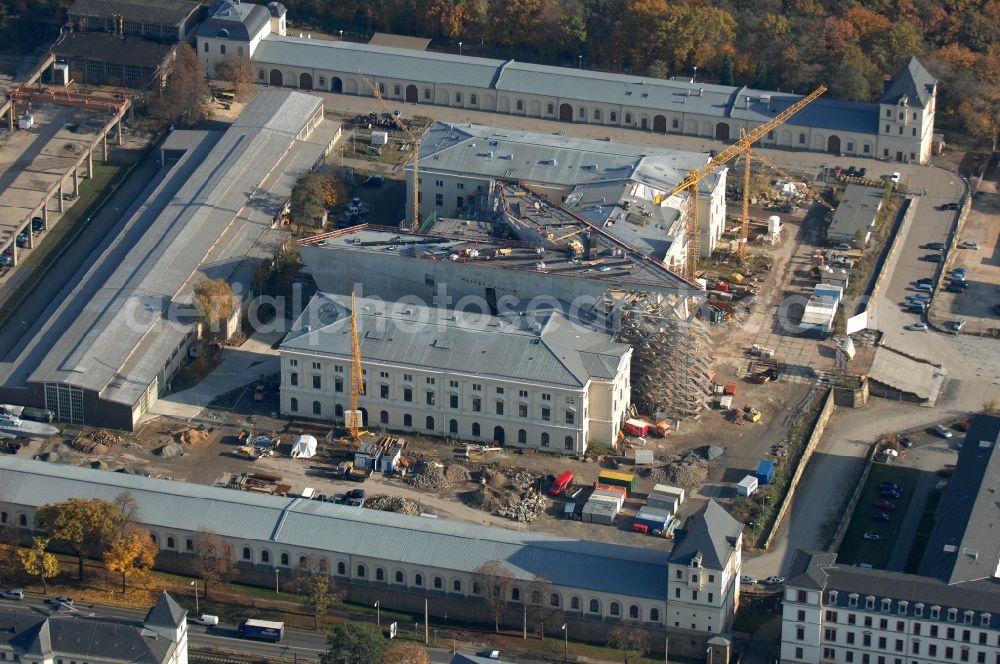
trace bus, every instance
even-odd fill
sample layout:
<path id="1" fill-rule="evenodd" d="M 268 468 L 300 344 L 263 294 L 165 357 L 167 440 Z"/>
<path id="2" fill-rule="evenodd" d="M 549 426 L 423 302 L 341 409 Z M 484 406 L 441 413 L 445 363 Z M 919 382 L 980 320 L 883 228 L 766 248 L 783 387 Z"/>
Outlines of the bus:
<path id="1" fill-rule="evenodd" d="M 574 474 L 570 471 L 566 471 L 554 479 L 554 481 L 549 490 L 549 494 L 556 496 L 563 494 L 572 482 L 574 478 Z"/>
<path id="2" fill-rule="evenodd" d="M 283 639 L 284 622 L 269 621 L 256 619 L 245 619 L 238 625 L 238 632 L 241 637 L 251 639 L 273 642 L 279 642 Z"/>

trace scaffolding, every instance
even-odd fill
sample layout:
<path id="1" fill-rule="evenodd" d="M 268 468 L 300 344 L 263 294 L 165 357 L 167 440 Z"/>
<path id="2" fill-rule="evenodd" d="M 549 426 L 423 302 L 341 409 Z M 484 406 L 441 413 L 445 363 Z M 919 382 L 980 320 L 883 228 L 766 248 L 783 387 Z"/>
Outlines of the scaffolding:
<path id="1" fill-rule="evenodd" d="M 711 385 L 710 360 L 710 342 L 706 328 L 698 318 L 677 316 L 676 303 L 669 303 L 663 296 L 647 292 L 631 291 L 624 294 L 618 306 L 617 335 L 619 340 L 633 347 L 631 382 L 632 401 L 640 413 L 654 414 L 663 413 L 673 419 L 684 419 L 696 416 L 705 406 Z"/>

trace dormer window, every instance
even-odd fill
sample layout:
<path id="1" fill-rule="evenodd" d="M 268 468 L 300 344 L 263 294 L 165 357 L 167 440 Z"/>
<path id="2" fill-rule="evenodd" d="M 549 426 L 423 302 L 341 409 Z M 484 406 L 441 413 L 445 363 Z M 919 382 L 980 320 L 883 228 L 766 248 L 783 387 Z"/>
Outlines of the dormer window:
<path id="1" fill-rule="evenodd" d="M 835 589 L 828 592 L 828 602 L 834 605 L 837 601 L 838 593 Z"/>
<path id="2" fill-rule="evenodd" d="M 859 594 L 855 593 L 851 593 L 848 597 L 848 603 L 849 607 L 856 608 L 858 605 Z"/>
<path id="3" fill-rule="evenodd" d="M 220 29 L 217 34 L 217 37 L 223 39 L 229 39 L 230 37 L 229 33 L 227 29 Z"/>
<path id="4" fill-rule="evenodd" d="M 947 612 L 947 619 L 950 623 L 956 621 L 958 611 L 954 608 L 949 608 Z"/>
<path id="5" fill-rule="evenodd" d="M 980 627 L 990 627 L 991 614 L 987 613 L 982 613 L 980 617 Z"/>
<path id="6" fill-rule="evenodd" d="M 897 612 L 902 615 L 907 612 L 908 604 L 907 600 L 899 600 L 897 608 Z"/>
<path id="7" fill-rule="evenodd" d="M 865 608 L 869 610 L 874 609 L 875 599 L 873 596 L 866 596 L 865 601 Z"/>
<path id="8" fill-rule="evenodd" d="M 969 624 L 973 622 L 974 616 L 974 611 L 970 610 L 966 610 L 963 617 L 963 621 L 965 624 Z"/>
<path id="9" fill-rule="evenodd" d="M 936 620 L 940 618 L 940 614 L 941 606 L 935 605 L 930 608 L 930 618 Z"/>
<path id="10" fill-rule="evenodd" d="M 922 603 L 916 603 L 914 606 L 914 616 L 919 618 L 923 616 L 924 604 Z"/>
<path id="11" fill-rule="evenodd" d="M 887 598 L 883 598 L 881 601 L 881 609 L 884 613 L 890 611 L 891 607 L 891 599 Z"/>

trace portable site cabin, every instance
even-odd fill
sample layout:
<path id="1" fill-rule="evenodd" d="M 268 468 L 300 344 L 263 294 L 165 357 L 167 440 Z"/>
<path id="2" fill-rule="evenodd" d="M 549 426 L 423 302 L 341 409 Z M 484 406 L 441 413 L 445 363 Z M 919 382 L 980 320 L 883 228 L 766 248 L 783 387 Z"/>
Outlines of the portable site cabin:
<path id="1" fill-rule="evenodd" d="M 736 489 L 737 495 L 747 497 L 753 494 L 756 490 L 758 486 L 758 479 L 752 475 L 747 475 L 738 483 Z"/>
<path id="2" fill-rule="evenodd" d="M 773 460 L 763 460 L 759 462 L 756 472 L 756 478 L 759 485 L 766 485 L 772 481 L 775 473 L 775 466 Z"/>
<path id="3" fill-rule="evenodd" d="M 582 520 L 585 522 L 598 523 L 606 525 L 612 525 L 614 520 L 620 510 L 615 503 L 596 501 L 589 501 L 583 508 Z"/>
<path id="4" fill-rule="evenodd" d="M 399 461 L 402 455 L 403 445 L 399 444 L 394 444 L 386 450 L 379 460 L 378 465 L 379 469 L 385 473 L 393 473 L 395 466 Z"/>
<path id="5" fill-rule="evenodd" d="M 634 491 L 636 480 L 635 476 L 631 474 L 612 471 L 602 471 L 598 477 L 598 483 L 624 487 L 630 492 Z"/>

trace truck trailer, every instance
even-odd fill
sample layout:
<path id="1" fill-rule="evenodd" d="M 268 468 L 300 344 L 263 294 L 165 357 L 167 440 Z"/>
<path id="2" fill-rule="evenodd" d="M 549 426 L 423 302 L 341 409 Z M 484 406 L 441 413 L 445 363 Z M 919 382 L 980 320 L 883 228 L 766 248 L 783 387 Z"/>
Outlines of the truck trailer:
<path id="1" fill-rule="evenodd" d="M 238 625 L 238 632 L 242 638 L 273 642 L 279 642 L 283 639 L 284 622 L 269 621 L 254 619 L 245 619 Z"/>

